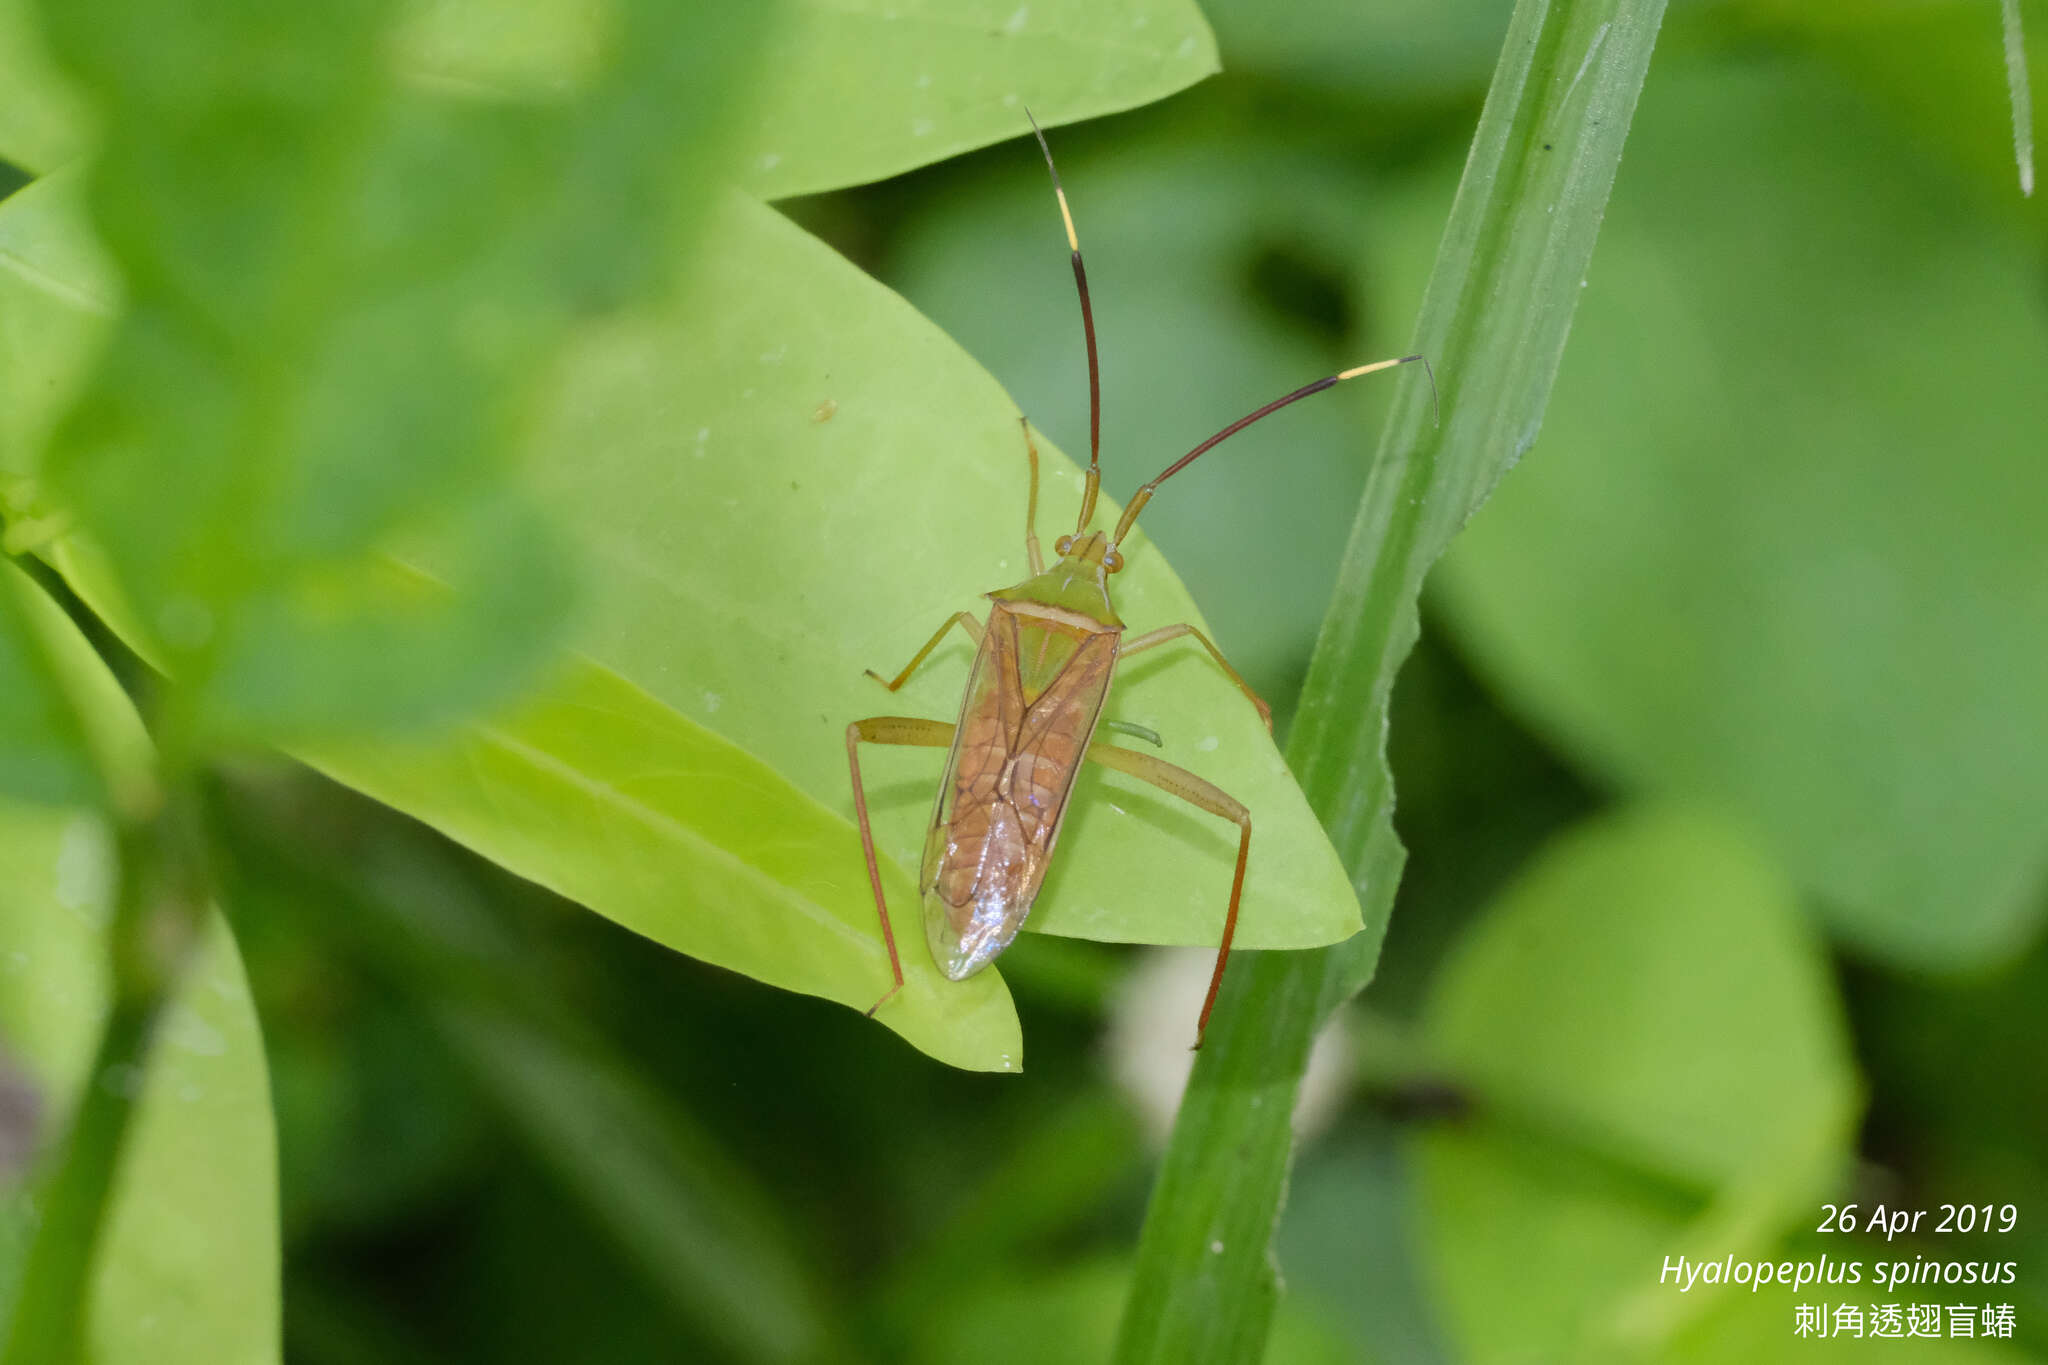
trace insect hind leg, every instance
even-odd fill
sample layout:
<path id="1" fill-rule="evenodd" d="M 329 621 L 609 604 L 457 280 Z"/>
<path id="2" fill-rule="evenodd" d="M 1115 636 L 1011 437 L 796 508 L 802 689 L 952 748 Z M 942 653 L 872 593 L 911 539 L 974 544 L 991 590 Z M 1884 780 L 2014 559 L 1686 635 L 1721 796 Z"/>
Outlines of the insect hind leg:
<path id="1" fill-rule="evenodd" d="M 1203 810 L 1237 824 L 1241 835 L 1231 890 L 1216 962 L 1198 1020 L 1195 1048 L 1199 1048 L 1218 993 L 1232 945 L 1247 867 L 1251 825 L 1250 813 L 1243 804 L 1203 778 L 1156 757 L 1096 741 L 1090 743 L 1086 755 L 1089 760 L 1140 779 Z"/>
<path id="2" fill-rule="evenodd" d="M 950 747 L 956 726 L 949 722 L 907 717 L 875 717 L 850 723 L 846 731 L 848 759 L 858 825 L 872 892 L 893 979 L 891 987 L 864 1012 L 870 1018 L 903 987 L 905 980 L 882 885 L 859 764 L 858 745 L 862 742 L 886 745 L 930 747 Z"/>

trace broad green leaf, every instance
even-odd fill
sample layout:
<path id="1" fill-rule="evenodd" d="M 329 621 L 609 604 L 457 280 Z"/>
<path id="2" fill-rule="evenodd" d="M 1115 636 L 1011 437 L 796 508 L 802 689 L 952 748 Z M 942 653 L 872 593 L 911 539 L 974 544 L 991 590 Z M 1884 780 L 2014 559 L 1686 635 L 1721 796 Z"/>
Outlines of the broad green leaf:
<path id="1" fill-rule="evenodd" d="M 110 995 L 108 933 L 116 875 L 113 836 L 102 816 L 81 808 L 52 809 L 0 803 L 0 1040 L 33 1087 L 35 1121 L 42 1149 L 59 1139 L 86 1086 L 119 1087 L 136 1101 L 93 1266 L 86 1330 L 91 1358 L 103 1365 L 258 1365 L 279 1359 L 280 1280 L 274 1138 L 262 1045 L 241 964 L 225 924 L 215 915 L 158 1032 L 146 1075 L 88 1075 Z M 76 628 L 46 599 L 31 610 L 118 790 L 135 788 L 147 744 L 139 720 Z M 0 1171 L 0 1297 L 11 1299 L 37 1218 L 36 1192 L 20 1171 Z"/>
<path id="2" fill-rule="evenodd" d="M 501 491 L 497 473 L 524 419 L 530 385 L 573 320 L 660 287 L 686 243 L 725 120 L 723 105 L 765 21 L 758 7 L 714 11 L 621 0 L 603 65 L 576 98 L 511 98 L 469 89 L 419 89 L 389 71 L 390 5 L 220 8 L 157 33 L 146 14 L 90 4 L 45 8 L 51 46 L 107 109 L 106 147 L 91 172 L 94 226 L 127 276 L 128 303 L 91 382 L 54 438 L 42 475 L 93 537 L 179 687 L 167 716 L 173 738 L 191 729 L 268 736 L 418 726 L 510 691 L 550 650 L 568 607 L 562 559 L 530 506 Z M 432 542 L 451 597 L 381 570 L 375 554 L 395 540 Z M 191 61 L 199 46 L 234 59 Z"/>
<path id="3" fill-rule="evenodd" d="M 83 153 L 90 143 L 91 121 L 84 101 L 50 59 L 37 25 L 33 0 L 0 0 L 0 158 L 30 172 L 45 173 Z"/>
<path id="4" fill-rule="evenodd" d="M 502 792 L 479 786 L 463 751 L 471 736 L 438 753 L 411 752 L 401 761 L 367 744 L 351 763 L 308 742 L 302 752 L 514 868 L 668 944 L 772 982 L 867 1008 L 890 980 L 852 826 L 726 743 L 603 668 L 571 663 L 567 687 L 499 725 L 514 729 Z M 933 990 L 938 979 L 923 951 L 913 884 L 892 881 L 912 986 L 884 1017 L 935 1053 L 962 1065 L 998 1069 L 1017 1066 L 1022 1053 L 1016 1020 L 998 980 Z M 758 826 L 722 825 L 724 833 L 747 847 L 779 830 L 809 830 L 810 865 L 778 855 L 771 873 L 737 872 L 730 848 L 677 834 L 659 800 L 617 799 L 609 784 L 647 776 L 646 756 L 719 766 L 761 798 Z M 81 594 L 132 643 L 154 657 L 161 653 L 92 544 L 72 535 L 47 548 Z M 588 830 L 605 828 L 623 819 L 620 839 L 648 838 L 666 850 L 630 866 L 591 855 L 603 842 Z M 595 693 L 600 705 L 576 726 L 550 719 L 537 735 L 519 730 L 525 716 L 584 705 Z M 427 634 L 418 647 L 459 651 L 464 637 Z M 539 791 L 529 830 L 505 816 Z M 1228 885 L 1228 867 L 1209 891 L 1218 914 Z M 617 730 L 590 730 L 589 716 L 615 713 Z M 692 904 L 676 887 L 717 886 Z M 48 255 L 61 250 L 25 228 L 24 237 Z M 819 248 L 817 257 L 853 279 L 860 278 Z M 836 805 L 851 801 L 843 782 L 827 794 Z M 250 708 L 269 702 L 259 691 L 248 698 Z M 831 752 L 843 755 L 843 740 L 834 735 Z M 495 736 L 475 742 L 496 750 Z M 517 617 L 509 602 L 499 614 Z M 657 618 L 649 631 L 668 630 Z"/>
<path id="5" fill-rule="evenodd" d="M 301 747 L 298 754 L 339 779 L 427 822 L 487 856 L 669 947 L 776 985 L 867 1009 L 892 981 L 853 828 L 753 756 L 618 675 L 588 661 L 571 661 L 541 693 L 505 714 L 467 724 L 453 740 L 426 745 Z M 885 880 L 907 985 L 877 1016 L 921 1049 L 956 1066 L 1007 1071 L 1022 1064 L 1019 1026 L 1007 992 L 993 971 L 960 984 L 944 980 L 925 951 L 914 881 L 885 865 Z"/>
<path id="6" fill-rule="evenodd" d="M 578 356 L 529 473 L 557 523 L 597 569 L 580 648 L 678 713 L 741 746 L 828 808 L 853 814 L 844 738 L 848 721 L 875 714 L 954 716 L 971 647 L 957 632 L 892 696 L 862 672 L 894 673 L 951 614 L 1028 575 L 1022 542 L 1027 460 L 1015 408 L 982 368 L 904 303 L 771 211 L 735 198 L 722 205 L 695 289 L 672 307 L 597 341 Z M 1300 947 L 1342 939 L 1359 921 L 1342 872 L 1247 700 L 1191 642 L 1134 661 L 1121 672 L 1106 713 L 1161 733 L 1164 754 L 1234 794 L 1254 812 L 1253 851 L 1237 938 L 1241 947 Z M 1155 790 L 1091 769 L 1082 778 L 1033 927 L 1083 938 L 1210 945 L 1219 937 L 1237 845 L 1235 829 Z M 862 756 L 879 847 L 904 869 L 916 871 L 941 752 L 869 750 Z M 1129 566 L 1110 583 L 1132 632 L 1201 616 L 1141 529 L 1125 547 Z M 1041 537 L 1047 549 L 1070 525 L 1080 479 L 1074 466 L 1042 439 Z M 831 867 L 833 877 L 862 881 L 858 852 Z"/>
<path id="7" fill-rule="evenodd" d="M 106 1365 L 253 1365 L 279 1359 L 280 1287 L 275 1152 L 261 1039 L 238 956 L 224 923 L 216 916 L 160 1035 L 146 1077 L 102 1076 L 96 1084 L 138 1086 L 138 1104 L 96 1260 L 87 1329 L 94 1360 Z M 45 1138 L 55 1137 L 85 1083 L 107 991 L 103 925 L 113 873 L 111 835 L 94 815 L 0 805 L 0 1033 L 34 1084 Z M 7 1202 L 0 1219 L 0 1282 L 11 1292 L 34 1218 L 31 1196 L 12 1175 L 0 1175 Z"/>
<path id="8" fill-rule="evenodd" d="M 2040 924 L 2048 841 L 2048 643 L 2048 571 L 2038 511 L 2046 499 L 2048 312 L 2038 302 L 2038 247 L 1971 210 L 1971 195 L 1901 142 L 1811 62 L 1785 60 L 1760 69 L 1679 69 L 1645 109 L 1641 169 L 1617 199 L 1541 460 L 1513 481 L 1448 563 L 1443 585 L 1452 622 L 1508 696 L 1586 767 L 1627 787 L 1709 800 L 1748 823 L 1793 871 L 1831 927 L 1863 948 L 1905 963 L 1958 966 L 2014 951 Z"/>
<path id="9" fill-rule="evenodd" d="M 793 0 L 774 31 L 763 67 L 766 80 L 746 101 L 751 125 L 733 165 L 738 184 L 757 197 L 775 199 L 879 180 L 1014 136 L 1027 129 L 1026 106 L 1046 126 L 1128 109 L 1172 94 L 1219 69 L 1214 39 L 1193 0 L 965 0 Z M 431 81 L 471 84 L 499 90 L 559 91 L 583 84 L 610 36 L 588 7 L 561 0 L 518 6 L 459 0 L 424 0 L 413 6 L 400 45 L 402 70 Z"/>
<path id="10" fill-rule="evenodd" d="M 82 199 L 83 177 L 69 171 L 43 177 L 0 202 L 0 397 L 0 512 L 10 523 L 34 511 L 28 479 L 36 469 L 51 427 L 76 391 L 120 304 L 119 279 L 90 232 Z"/>
<path id="11" fill-rule="evenodd" d="M 1168 96 L 1219 69 L 1214 39 L 1193 0 L 804 0 L 793 7 L 764 64 L 769 80 L 758 125 L 747 140 L 740 185 L 759 198 L 780 198 L 877 180 L 1020 134 L 1028 129 L 1025 106 L 1046 126 L 1116 112 Z"/>
<path id="12" fill-rule="evenodd" d="M 620 727 L 637 742 L 649 723 L 687 750 L 698 725 L 738 744 L 794 784 L 771 802 L 804 826 L 820 801 L 850 817 L 843 727 L 860 714 L 917 706 L 948 714 L 961 651 L 949 649 L 905 697 L 889 698 L 859 676 L 910 653 L 946 611 L 1023 575 L 1021 547 L 991 554 L 988 527 L 1021 521 L 1022 439 L 988 377 L 898 301 L 794 229 L 758 207 L 728 207 L 713 236 L 708 293 L 594 342 L 575 366 L 531 480 L 556 526 L 501 539 L 520 554 L 565 531 L 599 570 L 578 644 L 600 666 L 594 685 L 647 693 L 665 714 Z M 1329 942 L 1350 932 L 1357 913 L 1334 861 L 1241 696 L 1203 658 L 1166 650 L 1134 670 L 1132 691 L 1111 712 L 1173 734 L 1177 752 L 1253 808 L 1259 838 L 1238 941 L 1250 947 Z M 1086 775 L 1040 923 L 1055 932 L 1212 943 L 1221 935 L 1235 834 L 1158 793 Z M 586 809 L 562 797 L 576 817 L 542 820 L 534 837 L 477 825 L 475 786 L 422 784 L 405 807 L 452 827 L 516 868 L 629 923 L 652 923 L 645 909 L 612 904 L 615 876 L 589 877 L 582 849 L 560 847 Z M 882 754 L 873 759 L 879 837 L 898 865 L 914 866 L 935 754 Z M 788 949 L 817 933 L 810 913 L 748 923 L 779 968 L 727 962 L 852 1004 L 879 994 L 843 962 L 818 974 Z M 342 640 L 336 666 L 315 674 L 331 698 L 329 715 L 354 700 L 363 656 L 403 668 L 429 642 L 459 653 L 460 645 L 422 629 L 410 645 Z M 1139 627 L 1195 618 L 1192 607 L 1140 536 L 1125 609 Z M 258 652 L 242 704 L 290 707 L 291 654 Z M 815 874 L 858 903 L 864 880 L 851 824 L 839 825 L 844 852 L 821 855 Z M 637 871 L 653 882 L 695 881 L 731 861 L 715 847 Z M 363 530 L 412 531 L 378 523 L 404 483 L 345 492 Z M 463 577 L 444 544 L 426 533 L 408 537 L 409 554 L 443 580 Z M 998 1031 L 961 1044 L 980 1066 L 1015 1064 L 1016 1047 Z M 151 623 L 148 603 L 125 611 L 104 574 L 80 589 L 115 617 Z M 906 499 L 926 524 L 906 555 L 879 529 L 898 522 Z M 841 485 L 810 479 L 820 452 L 869 475 Z M 711 922 L 727 907 L 719 900 L 662 912 Z M 1076 476 L 1048 449 L 1048 494 Z M 768 647 L 732 607 L 777 624 Z M 671 932 L 666 940 L 716 943 L 732 931 Z M 759 451 L 734 438 L 766 434 L 782 449 Z M 878 934 L 853 956 L 879 961 Z M 289 611 L 273 612 L 270 631 L 288 631 Z M 969 994 L 956 1003 L 970 1015 L 987 997 Z M 914 964 L 921 933 L 901 935 Z M 330 747 L 319 752 L 339 772 L 345 758 Z M 783 496 L 789 481 L 810 488 L 804 498 Z M 765 514 L 727 518 L 741 504 Z"/>
<path id="13" fill-rule="evenodd" d="M 1443 388 L 1440 426 L 1422 385 L 1398 386 L 1288 741 L 1288 757 L 1361 893 L 1367 929 L 1347 942 L 1310 955 L 1258 957 L 1227 977 L 1152 1197 L 1116 1359 L 1127 1364 L 1249 1358 L 1264 1340 L 1279 1291 L 1268 1255 L 1292 1145 L 1288 1117 L 1315 1032 L 1373 974 L 1404 856 L 1391 822 L 1393 795 L 1384 757 L 1388 704 L 1397 671 L 1417 638 L 1416 598 L 1425 575 L 1457 529 L 1537 435 L 1664 10 L 1660 0 L 1521 0 L 1512 19 L 1421 310 L 1413 349 L 1432 358 Z"/>
<path id="14" fill-rule="evenodd" d="M 1219 69 L 1214 37 L 1193 0 L 970 0 L 794 0 L 776 21 L 759 91 L 730 91 L 752 124 L 736 164 L 743 187 L 763 198 L 782 198 L 881 179 L 1017 135 L 1026 125 L 1026 105 L 1047 126 L 1129 109 L 1175 93 Z M 494 97 L 558 99 L 590 89 L 610 55 L 629 44 L 615 4 L 559 0 L 403 0 L 389 53 L 390 68 L 409 85 L 425 90 L 485 92 Z M 0 0 L 0 72 L 9 98 L 0 105 L 0 156 L 44 172 L 91 145 L 85 101 L 52 69 L 20 0 Z"/>
<path id="15" fill-rule="evenodd" d="M 773 212 L 735 197 L 720 207 L 697 286 L 670 308 L 610 331 L 580 352 L 527 472 L 559 525 L 595 568 L 577 662 L 535 704 L 427 750 L 332 746 L 301 751 L 329 772 L 447 831 L 510 867 L 678 949 L 780 985 L 866 1008 L 889 980 L 858 847 L 844 739 L 848 722 L 872 714 L 952 715 L 969 650 L 961 636 L 895 697 L 861 675 L 866 667 L 894 669 L 974 593 L 1023 578 L 1024 437 L 996 384 L 927 321 Z M 1257 948 L 1332 942 L 1356 927 L 1355 902 L 1249 704 L 1194 650 L 1132 666 L 1109 711 L 1162 733 L 1166 753 L 1236 794 L 1254 811 L 1255 838 L 1237 942 Z M 1237 850 L 1234 830 L 1149 788 L 1088 772 L 1031 927 L 1113 941 L 1216 942 Z M 926 1050 L 961 1065 L 1007 1069 L 1022 1055 L 1000 986 L 944 983 L 925 952 L 914 879 L 941 752 L 869 750 L 862 762 L 900 950 L 912 985 L 877 1016 Z M 1134 629 L 1200 617 L 1140 534 L 1115 585 Z M 1078 475 L 1042 441 L 1048 499 L 1073 504 Z"/>
<path id="16" fill-rule="evenodd" d="M 1553 844 L 1497 901 L 1437 977 L 1425 1024 L 1431 1049 L 1481 1100 L 1635 1164 L 1699 1187 L 1716 1187 L 1814 1149 L 1816 1131 L 1840 1148 L 1857 1104 L 1845 1033 L 1821 949 L 1803 926 L 1794 890 L 1768 858 L 1705 818 L 1683 813 L 1640 810 L 1587 827 Z"/>
<path id="17" fill-rule="evenodd" d="M 10 562 L 0 561 L 0 798 L 63 805 L 91 805 L 103 802 L 105 793 L 90 753 L 80 713 L 65 692 L 64 682 L 41 637 L 41 612 L 57 610 L 33 583 Z"/>
<path id="18" fill-rule="evenodd" d="M 1792 887 L 1764 856 L 1714 822 L 1682 812 L 1636 811 L 1586 827 L 1556 842 L 1485 914 L 1440 973 L 1425 1018 L 1432 1053 L 1470 1094 L 1477 1128 L 1423 1141 L 1423 1187 L 1436 1277 L 1452 1324 L 1476 1361 L 1523 1359 L 1530 1351 L 1564 1358 L 1664 1329 L 1695 1302 L 1653 1293 L 1659 1255 L 1754 1258 L 1821 1197 L 1849 1158 L 1860 1096 L 1824 953 L 1802 921 Z"/>
<path id="19" fill-rule="evenodd" d="M 147 808 L 157 798 L 149 744 L 121 687 L 96 654 L 82 643 L 76 627 L 58 604 L 11 562 L 0 568 L 0 793 L 14 799 L 37 799 L 71 805 L 94 805 L 132 812 Z"/>
<path id="20" fill-rule="evenodd" d="M 391 48 L 396 70 L 422 86 L 454 86 L 509 96 L 562 98 L 587 91 L 602 71 L 608 50 L 618 39 L 614 4 L 584 0 L 400 0 L 401 17 Z"/>

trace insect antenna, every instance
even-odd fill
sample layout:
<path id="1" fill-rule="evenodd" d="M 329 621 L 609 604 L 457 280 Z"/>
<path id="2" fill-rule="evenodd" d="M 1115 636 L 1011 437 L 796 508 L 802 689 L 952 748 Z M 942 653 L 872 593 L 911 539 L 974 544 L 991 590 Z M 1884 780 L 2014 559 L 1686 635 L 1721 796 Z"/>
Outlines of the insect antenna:
<path id="1" fill-rule="evenodd" d="M 1099 461 L 1100 427 L 1100 385 L 1097 343 L 1085 270 L 1069 205 L 1046 138 L 1027 108 L 1025 112 L 1042 151 L 1052 180 L 1069 243 L 1084 330 L 1088 367 L 1090 399 L 1090 459 L 1076 531 L 1077 536 L 1086 529 L 1093 513 L 1100 484 Z"/>
<path id="2" fill-rule="evenodd" d="M 1265 405 L 1230 424 L 1195 447 L 1137 490 L 1127 505 L 1110 542 L 1112 546 L 1121 542 L 1159 485 L 1214 447 L 1251 424 L 1293 403 L 1327 389 L 1342 381 L 1409 363 L 1421 363 L 1431 386 L 1433 422 L 1438 418 L 1437 392 L 1432 369 L 1422 355 L 1410 355 L 1356 367 L 1319 379 Z"/>

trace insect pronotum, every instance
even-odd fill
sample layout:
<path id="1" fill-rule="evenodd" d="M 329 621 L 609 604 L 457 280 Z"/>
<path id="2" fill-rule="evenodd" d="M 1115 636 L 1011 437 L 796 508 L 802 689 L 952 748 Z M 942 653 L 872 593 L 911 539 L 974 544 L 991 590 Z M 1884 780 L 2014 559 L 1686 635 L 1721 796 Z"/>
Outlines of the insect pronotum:
<path id="1" fill-rule="evenodd" d="M 986 623 L 963 611 L 949 618 L 891 681 L 868 672 L 892 692 L 899 689 L 955 626 L 978 646 L 956 722 L 888 715 L 855 721 L 847 729 L 848 758 L 862 845 L 894 982 L 868 1013 L 872 1016 L 905 982 L 883 892 L 859 765 L 859 743 L 950 748 L 927 830 L 919 884 L 928 946 L 943 975 L 959 981 L 982 969 L 1009 945 L 1029 914 L 1044 878 L 1083 758 L 1137 778 L 1237 826 L 1239 846 L 1216 962 L 1198 1022 L 1199 1047 L 1229 957 L 1247 867 L 1252 823 L 1246 806 L 1199 776 L 1157 758 L 1095 738 L 1119 659 L 1189 636 L 1201 645 L 1271 726 L 1271 710 L 1196 626 L 1181 622 L 1128 638 L 1109 596 L 1108 577 L 1124 567 L 1118 548 L 1160 484 L 1231 435 L 1281 408 L 1354 377 L 1423 359 L 1414 355 L 1362 365 L 1317 380 L 1251 412 L 1196 446 L 1135 492 L 1111 534 L 1091 528 L 1099 490 L 1100 387 L 1096 340 L 1085 272 L 1070 209 L 1044 135 L 1031 120 L 1054 186 L 1068 240 L 1086 343 L 1090 394 L 1090 456 L 1075 533 L 1055 542 L 1060 561 L 1047 571 L 1036 532 L 1038 459 L 1026 421 L 1022 436 L 1030 473 L 1024 537 L 1030 576 L 1015 586 L 990 592 Z"/>

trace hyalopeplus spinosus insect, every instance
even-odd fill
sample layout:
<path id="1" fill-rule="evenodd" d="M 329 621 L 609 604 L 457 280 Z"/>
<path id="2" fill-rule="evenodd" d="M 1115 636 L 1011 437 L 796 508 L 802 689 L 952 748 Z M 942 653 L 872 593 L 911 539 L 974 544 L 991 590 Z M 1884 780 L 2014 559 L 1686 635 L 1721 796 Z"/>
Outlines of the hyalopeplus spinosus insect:
<path id="1" fill-rule="evenodd" d="M 859 764 L 860 743 L 950 748 L 923 847 L 919 885 L 928 947 L 943 975 L 960 981 L 986 966 L 1010 944 L 1030 913 L 1045 875 L 1083 759 L 1150 784 L 1238 827 L 1240 841 L 1218 953 L 1197 1026 L 1198 1047 L 1228 961 L 1249 857 L 1252 821 L 1246 806 L 1200 776 L 1158 758 L 1097 739 L 1105 701 L 1119 660 L 1185 637 L 1197 642 L 1254 705 L 1270 731 L 1271 711 L 1202 631 L 1187 622 L 1164 626 L 1128 639 L 1110 598 L 1108 579 L 1124 566 L 1119 547 L 1160 484 L 1234 433 L 1292 403 L 1363 374 L 1423 360 L 1419 355 L 1381 361 L 1331 374 L 1258 408 L 1202 442 L 1137 490 L 1111 533 L 1091 528 L 1100 484 L 1100 381 L 1092 310 L 1077 234 L 1049 147 L 1033 120 L 1067 233 L 1085 338 L 1090 390 L 1090 455 L 1075 532 L 1056 541 L 1057 563 L 1047 570 L 1037 535 L 1038 456 L 1027 423 L 1021 424 L 1029 477 L 1024 538 L 1030 577 L 989 594 L 985 623 L 963 610 L 948 619 L 892 680 L 869 674 L 896 692 L 956 626 L 978 646 L 956 722 L 883 715 L 853 722 L 847 729 L 848 759 L 863 850 L 894 980 L 870 1016 L 902 988 L 904 978 L 882 887 Z"/>

